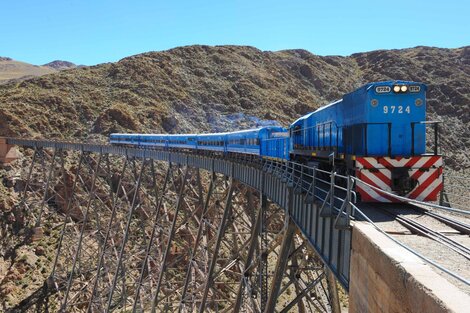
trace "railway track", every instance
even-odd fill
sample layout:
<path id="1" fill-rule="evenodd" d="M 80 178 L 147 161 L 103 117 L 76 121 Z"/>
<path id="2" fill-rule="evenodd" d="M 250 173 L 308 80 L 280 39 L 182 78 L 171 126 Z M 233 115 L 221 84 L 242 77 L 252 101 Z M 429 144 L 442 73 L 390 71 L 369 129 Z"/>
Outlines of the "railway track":
<path id="1" fill-rule="evenodd" d="M 432 217 L 453 228 L 465 234 L 470 235 L 470 225 L 454 219 L 447 216 L 441 215 L 434 212 L 432 212 L 426 209 L 423 209 L 425 215 Z"/>
<path id="2" fill-rule="evenodd" d="M 413 233 L 421 235 L 436 241 L 446 246 L 450 249 L 463 256 L 468 260 L 470 260 L 470 248 L 447 236 L 441 232 L 434 229 L 419 222 L 413 218 L 407 217 L 388 208 L 382 208 L 381 211 L 390 216 Z M 428 216 L 448 226 L 462 234 L 469 235 L 470 233 L 470 225 L 447 216 L 442 215 L 414 205 L 407 205 L 408 208 L 420 214 Z"/>

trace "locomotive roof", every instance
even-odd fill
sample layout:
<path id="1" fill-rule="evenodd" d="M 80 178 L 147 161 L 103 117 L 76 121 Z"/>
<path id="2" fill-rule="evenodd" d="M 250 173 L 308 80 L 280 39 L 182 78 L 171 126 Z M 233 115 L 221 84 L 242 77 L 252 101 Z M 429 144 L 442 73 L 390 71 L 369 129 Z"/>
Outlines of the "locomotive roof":
<path id="1" fill-rule="evenodd" d="M 326 105 L 322 106 L 318 108 L 314 111 L 303 116 L 302 116 L 293 122 L 292 125 L 293 125 L 303 120 L 308 118 L 312 115 L 316 113 L 334 105 L 342 101 L 342 99 L 340 99 Z"/>
<path id="2" fill-rule="evenodd" d="M 386 81 L 374 82 L 368 83 L 360 87 L 351 93 L 352 93 L 358 90 L 364 89 L 368 90 L 372 87 L 377 86 L 384 86 L 403 85 L 420 85 L 420 86 L 425 88 L 426 90 L 426 84 L 419 82 L 410 81 L 396 80 L 388 80 L 390 81 Z"/>
<path id="3" fill-rule="evenodd" d="M 386 81 L 374 82 L 368 83 L 345 95 L 351 94 L 360 91 L 367 91 L 375 86 L 383 86 L 404 85 L 420 85 L 425 91 L 427 86 L 423 83 L 411 81 L 395 80 L 389 80 L 391 81 Z M 301 121 L 310 117 L 314 114 L 336 104 L 340 102 L 344 99 L 344 95 L 343 98 L 335 101 L 326 105 L 320 107 L 314 111 L 303 116 L 294 121 L 291 125 L 295 125 Z"/>

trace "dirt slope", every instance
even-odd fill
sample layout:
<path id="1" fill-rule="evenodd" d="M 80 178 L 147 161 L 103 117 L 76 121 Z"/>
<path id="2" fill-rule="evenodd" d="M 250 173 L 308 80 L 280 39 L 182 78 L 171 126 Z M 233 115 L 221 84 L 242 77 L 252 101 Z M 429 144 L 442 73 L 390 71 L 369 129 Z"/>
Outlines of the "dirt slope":
<path id="1" fill-rule="evenodd" d="M 12 81 L 20 81 L 34 77 L 52 73 L 56 72 L 60 70 L 68 69 L 77 67 L 76 65 L 70 62 L 57 60 L 40 66 L 14 60 L 10 58 L 6 57 L 0 57 L 0 84 L 5 84 Z"/>
<path id="2" fill-rule="evenodd" d="M 167 132 L 208 131 L 243 128 L 264 124 L 279 123 L 286 126 L 297 117 L 333 100 L 369 81 L 396 79 L 421 81 L 429 85 L 429 119 L 443 121 L 443 140 L 446 152 L 455 159 L 449 162 L 456 168 L 470 167 L 470 160 L 466 154 L 470 146 L 470 47 L 447 49 L 424 47 L 400 50 L 385 50 L 354 54 L 348 57 L 314 55 L 304 50 L 290 50 L 274 52 L 261 51 L 253 47 L 235 46 L 188 46 L 161 52 L 151 52 L 129 57 L 116 62 L 69 70 L 20 82 L 13 82 L 0 87 L 0 102 L 3 108 L 0 114 L 0 135 L 88 139 L 105 140 L 105 135 L 115 131 L 144 132 Z"/>
<path id="3" fill-rule="evenodd" d="M 0 84 L 9 82 L 7 81 L 23 78 L 28 78 L 36 76 L 39 76 L 55 72 L 56 70 L 52 68 L 44 66 L 38 66 L 23 62 L 13 60 L 9 58 L 4 57 L 0 57 Z"/>

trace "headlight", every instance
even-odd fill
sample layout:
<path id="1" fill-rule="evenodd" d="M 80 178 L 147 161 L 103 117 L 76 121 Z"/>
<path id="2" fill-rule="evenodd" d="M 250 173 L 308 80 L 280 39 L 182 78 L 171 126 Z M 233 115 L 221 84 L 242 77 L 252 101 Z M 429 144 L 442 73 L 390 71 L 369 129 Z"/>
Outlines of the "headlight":
<path id="1" fill-rule="evenodd" d="M 393 91 L 396 93 L 400 92 L 400 86 L 396 85 L 393 87 Z"/>
<path id="2" fill-rule="evenodd" d="M 408 88 L 406 87 L 408 86 L 402 85 L 404 86 L 400 86 L 402 87 L 400 88 L 402 92 L 406 92 Z"/>

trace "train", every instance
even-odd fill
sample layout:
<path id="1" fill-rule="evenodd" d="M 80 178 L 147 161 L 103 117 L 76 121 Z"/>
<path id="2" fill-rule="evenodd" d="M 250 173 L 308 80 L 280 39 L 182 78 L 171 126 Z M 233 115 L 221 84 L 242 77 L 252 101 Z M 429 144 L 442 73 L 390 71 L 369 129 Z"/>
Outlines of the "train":
<path id="1" fill-rule="evenodd" d="M 116 133 L 110 134 L 110 144 L 132 146 L 155 149 L 188 149 L 206 153 L 230 154 L 282 161 L 292 161 L 332 170 L 333 163 L 335 171 L 342 174 L 353 175 L 367 184 L 356 184 L 356 190 L 363 202 L 399 202 L 391 194 L 421 201 L 435 201 L 443 186 L 442 178 L 443 170 L 442 155 L 438 154 L 438 123 L 426 122 L 426 85 L 418 82 L 396 80 L 368 83 L 345 95 L 341 98 L 299 118 L 286 128 L 278 126 L 271 126 L 239 131 L 207 134 L 132 134 Z M 426 130 L 429 125 L 434 126 L 434 152 L 426 153 Z M 369 186 L 379 188 L 382 192 Z"/>

